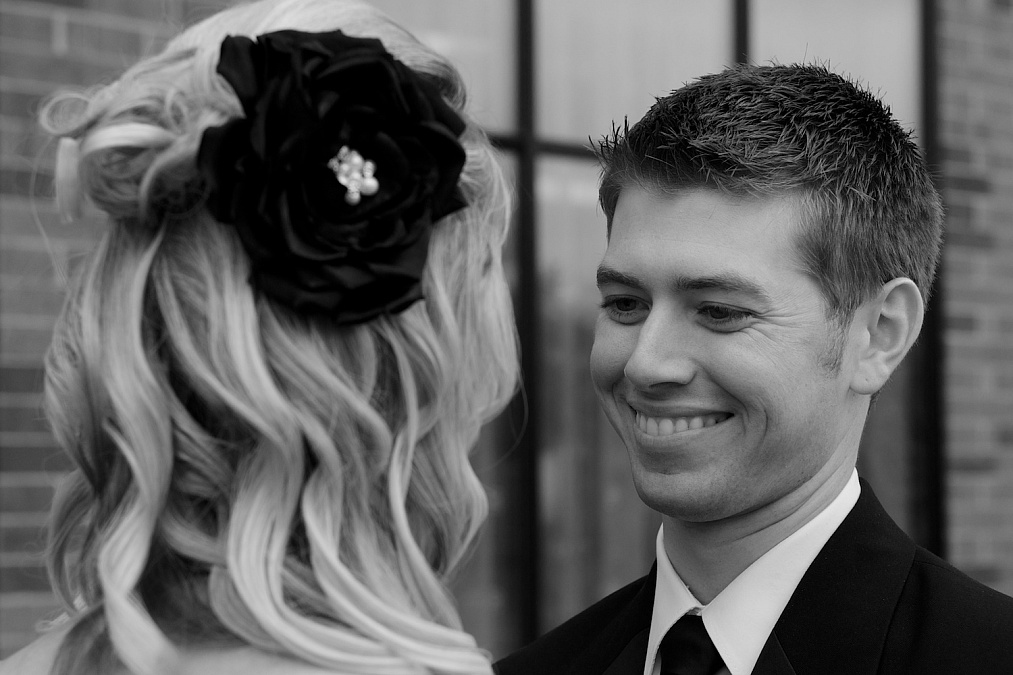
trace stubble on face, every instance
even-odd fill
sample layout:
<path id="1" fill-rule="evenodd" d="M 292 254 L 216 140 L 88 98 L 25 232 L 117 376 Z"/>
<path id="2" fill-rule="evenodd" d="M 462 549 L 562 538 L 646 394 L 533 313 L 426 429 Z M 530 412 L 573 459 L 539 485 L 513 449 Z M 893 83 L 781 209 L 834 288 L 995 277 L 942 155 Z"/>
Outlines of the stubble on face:
<path id="1" fill-rule="evenodd" d="M 793 210 L 787 200 L 746 200 L 704 190 L 671 196 L 630 188 L 621 193 L 603 266 L 619 273 L 601 287 L 604 306 L 618 297 L 625 306 L 642 308 L 628 318 L 604 310 L 597 323 L 591 368 L 600 402 L 630 453 L 635 483 L 643 501 L 656 510 L 690 520 L 723 519 L 752 512 L 797 491 L 840 452 L 837 445 L 853 442 L 838 437 L 848 421 L 836 403 L 842 396 L 841 380 L 849 332 L 830 319 L 817 284 L 795 266 Z M 644 437 L 634 421 L 640 413 L 661 418 L 695 408 L 730 410 L 734 415 L 720 425 L 662 439 Z M 706 280 L 737 276 L 750 280 L 775 301 L 771 307 L 720 285 L 710 288 Z M 729 311 L 747 313 L 740 325 L 715 324 L 713 318 Z M 635 378 L 627 377 L 626 366 L 637 364 Z M 670 335 L 668 342 L 647 336 Z"/>

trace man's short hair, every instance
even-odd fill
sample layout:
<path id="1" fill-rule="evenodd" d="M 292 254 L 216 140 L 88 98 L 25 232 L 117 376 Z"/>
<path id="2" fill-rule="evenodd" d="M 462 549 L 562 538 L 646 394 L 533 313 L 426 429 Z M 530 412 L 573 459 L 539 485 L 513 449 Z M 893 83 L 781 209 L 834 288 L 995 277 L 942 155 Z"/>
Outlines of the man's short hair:
<path id="1" fill-rule="evenodd" d="M 599 198 L 607 218 L 609 235 L 620 190 L 631 185 L 668 192 L 704 187 L 740 196 L 793 198 L 803 223 L 796 244 L 803 269 L 819 283 L 830 317 L 847 327 L 858 307 L 892 278 L 907 277 L 915 282 L 926 302 L 940 254 L 943 217 L 941 200 L 919 148 L 879 99 L 849 80 L 818 65 L 740 65 L 701 78 L 659 99 L 635 126 L 616 129 L 597 146 L 603 169 Z"/>

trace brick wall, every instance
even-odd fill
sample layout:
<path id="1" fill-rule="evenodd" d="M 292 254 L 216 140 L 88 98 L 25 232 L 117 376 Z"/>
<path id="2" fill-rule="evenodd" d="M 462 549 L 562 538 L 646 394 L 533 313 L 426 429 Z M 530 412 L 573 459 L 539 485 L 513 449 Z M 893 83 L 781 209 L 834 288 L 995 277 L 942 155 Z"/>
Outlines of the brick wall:
<path id="1" fill-rule="evenodd" d="M 1013 594 L 1013 11 L 1010 0 L 943 0 L 940 4 L 940 127 L 948 233 L 944 259 L 945 383 L 949 559 L 960 568 L 1008 594 Z"/>
<path id="2" fill-rule="evenodd" d="M 70 225 L 61 222 L 51 205 L 53 148 L 35 128 L 35 116 L 42 98 L 56 89 L 108 81 L 143 54 L 153 52 L 181 23 L 212 11 L 217 2 L 163 2 L 156 0 L 66 0 L 62 2 L 0 1 L 0 658 L 7 656 L 31 637 L 36 620 L 52 615 L 57 606 L 50 593 L 41 555 L 44 548 L 43 527 L 55 480 L 68 464 L 55 446 L 41 414 L 42 358 L 62 299 L 64 271 L 78 253 L 89 248 L 102 226 L 98 217 Z"/>

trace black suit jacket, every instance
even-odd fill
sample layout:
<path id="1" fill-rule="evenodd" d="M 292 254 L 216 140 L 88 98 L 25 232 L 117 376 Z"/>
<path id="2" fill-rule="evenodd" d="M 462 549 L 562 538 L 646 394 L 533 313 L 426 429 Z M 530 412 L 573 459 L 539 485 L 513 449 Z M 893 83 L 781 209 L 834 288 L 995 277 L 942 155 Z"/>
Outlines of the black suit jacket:
<path id="1" fill-rule="evenodd" d="M 888 517 L 864 480 L 859 501 L 813 562 L 790 599 L 761 652 L 753 673 L 760 675 L 838 674 L 842 675 L 889 674 L 906 675 L 1013 674 L 1013 599 L 978 583 L 916 544 Z M 648 575 L 620 589 L 526 647 L 496 663 L 498 675 L 643 675 L 656 577 L 656 567 Z"/>

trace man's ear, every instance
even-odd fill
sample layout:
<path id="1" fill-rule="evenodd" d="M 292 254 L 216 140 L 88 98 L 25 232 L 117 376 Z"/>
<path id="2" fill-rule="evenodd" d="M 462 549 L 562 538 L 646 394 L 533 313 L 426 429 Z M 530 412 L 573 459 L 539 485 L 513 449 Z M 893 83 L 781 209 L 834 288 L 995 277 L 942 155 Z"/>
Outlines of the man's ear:
<path id="1" fill-rule="evenodd" d="M 862 305 L 856 313 L 852 329 L 860 332 L 860 348 L 851 384 L 852 391 L 861 394 L 872 395 L 881 389 L 912 346 L 921 329 L 924 313 L 924 306 L 921 295 L 915 283 L 907 278 L 896 278 L 885 284 L 878 295 Z"/>

